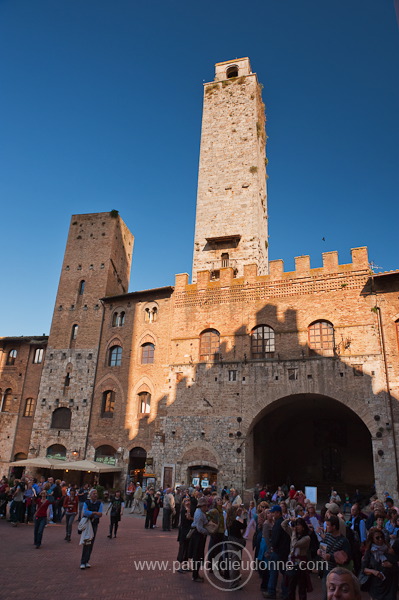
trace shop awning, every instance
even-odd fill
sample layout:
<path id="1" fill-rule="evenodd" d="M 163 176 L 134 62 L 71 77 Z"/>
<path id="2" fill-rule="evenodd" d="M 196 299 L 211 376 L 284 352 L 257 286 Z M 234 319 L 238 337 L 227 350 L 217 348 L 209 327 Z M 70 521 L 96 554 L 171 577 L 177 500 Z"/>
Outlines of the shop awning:
<path id="1" fill-rule="evenodd" d="M 31 467 L 53 469 L 64 469 L 65 461 L 50 460 L 44 457 L 39 457 L 37 458 L 33 458 L 16 461 L 11 462 L 9 466 L 27 467 Z"/>
<path id="2" fill-rule="evenodd" d="M 121 471 L 122 467 L 115 466 L 93 461 L 87 460 L 78 460 L 80 461 L 65 462 L 63 466 L 64 470 L 90 471 L 98 473 L 117 472 Z"/>
<path id="3" fill-rule="evenodd" d="M 117 472 L 121 471 L 122 467 L 86 460 L 74 461 L 70 462 L 53 459 L 43 458 L 37 457 L 39 458 L 34 458 L 11 462 L 10 466 L 26 467 L 43 468 L 55 470 L 66 470 L 89 471 L 98 473 Z"/>

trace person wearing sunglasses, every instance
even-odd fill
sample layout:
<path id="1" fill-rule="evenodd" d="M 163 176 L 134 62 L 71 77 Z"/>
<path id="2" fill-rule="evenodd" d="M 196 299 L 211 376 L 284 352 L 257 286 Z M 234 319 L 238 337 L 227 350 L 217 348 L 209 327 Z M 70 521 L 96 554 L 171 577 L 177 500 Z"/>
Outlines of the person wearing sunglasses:
<path id="1" fill-rule="evenodd" d="M 387 543 L 383 532 L 377 528 L 372 528 L 369 532 L 365 548 L 365 552 L 362 563 L 362 568 L 364 575 L 369 576 L 369 590 L 370 597 L 374 600 L 395 600 L 398 582 L 398 571 L 397 558 L 393 550 Z"/>

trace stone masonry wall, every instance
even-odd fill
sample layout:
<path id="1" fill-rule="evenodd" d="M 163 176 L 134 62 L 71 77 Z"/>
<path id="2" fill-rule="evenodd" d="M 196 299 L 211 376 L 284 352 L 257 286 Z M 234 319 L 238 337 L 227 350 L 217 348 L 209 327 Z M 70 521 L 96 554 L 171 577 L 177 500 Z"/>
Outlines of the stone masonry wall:
<path id="1" fill-rule="evenodd" d="M 251 73 L 248 58 L 237 61 L 241 68 L 239 78 L 229 79 L 217 71 L 217 81 L 204 85 L 204 100 L 198 185 L 193 267 L 193 281 L 196 281 L 197 272 L 206 269 L 215 270 L 221 267 L 221 255 L 225 252 L 229 254 L 230 264 L 236 269 L 238 275 L 242 277 L 244 264 L 257 263 L 260 274 L 266 274 L 268 266 L 267 257 L 267 213 L 265 147 L 266 141 L 264 107 L 256 74 Z M 218 238 L 238 234 L 242 237 L 238 242 L 225 241 L 207 242 L 207 238 Z"/>

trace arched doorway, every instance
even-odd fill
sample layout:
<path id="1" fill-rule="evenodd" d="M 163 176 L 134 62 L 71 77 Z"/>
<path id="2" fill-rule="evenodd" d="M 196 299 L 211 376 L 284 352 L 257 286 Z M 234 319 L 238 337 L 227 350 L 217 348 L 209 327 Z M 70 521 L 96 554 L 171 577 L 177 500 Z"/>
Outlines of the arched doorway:
<path id="1" fill-rule="evenodd" d="M 146 450 L 140 447 L 135 447 L 130 451 L 129 456 L 129 473 L 131 480 L 142 483 L 143 479 L 143 474 L 145 470 L 145 466 L 146 462 L 147 454 Z"/>
<path id="2" fill-rule="evenodd" d="M 12 474 L 13 474 L 15 478 L 20 478 L 22 477 L 25 466 L 21 467 L 14 466 L 12 469 Z M 24 460 L 27 459 L 27 454 L 21 452 L 14 455 L 14 461 Z"/>
<path id="3" fill-rule="evenodd" d="M 342 495 L 346 492 L 351 495 L 357 487 L 365 494 L 370 493 L 374 482 L 374 472 L 371 435 L 366 425 L 355 412 L 336 400 L 329 397 L 313 394 L 299 394 L 283 398 L 266 407 L 257 418 L 248 437 L 249 442 L 248 449 L 252 446 L 253 452 L 249 451 L 247 458 L 247 487 L 251 487 L 259 482 L 268 484 L 273 488 L 278 485 L 294 483 L 297 487 L 316 486 L 321 501 L 328 497 L 331 487 L 337 488 Z"/>
<path id="4" fill-rule="evenodd" d="M 109 445 L 103 445 L 96 448 L 95 453 L 95 461 L 103 464 L 112 465 L 116 465 L 116 454 L 117 450 L 113 447 Z M 114 488 L 115 478 L 115 473 L 111 472 L 112 473 L 100 473 L 98 477 L 99 484 L 106 489 Z"/>

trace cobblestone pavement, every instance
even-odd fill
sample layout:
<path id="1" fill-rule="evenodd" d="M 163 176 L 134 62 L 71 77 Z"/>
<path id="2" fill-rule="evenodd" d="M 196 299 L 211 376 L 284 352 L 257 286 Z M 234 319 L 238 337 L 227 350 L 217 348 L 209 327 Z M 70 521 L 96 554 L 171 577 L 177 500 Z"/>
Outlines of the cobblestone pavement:
<path id="1" fill-rule="evenodd" d="M 98 531 L 92 555 L 90 569 L 80 570 L 81 549 L 77 532 L 77 524 L 74 523 L 71 543 L 64 541 L 65 525 L 48 525 L 44 531 L 42 546 L 38 551 L 33 544 L 33 525 L 22 524 L 14 527 L 4 520 L 0 520 L 0 600 L 43 600 L 69 597 L 74 599 L 122 600 L 155 598 L 159 600 L 177 598 L 188 600 L 206 597 L 217 600 L 231 597 L 237 600 L 246 599 L 263 599 L 259 587 L 259 577 L 255 572 L 242 590 L 232 592 L 218 591 L 206 581 L 202 584 L 193 582 L 189 573 L 184 574 L 174 573 L 170 563 L 169 570 L 138 570 L 133 561 L 139 560 L 158 561 L 174 561 L 177 555 L 177 530 L 162 532 L 161 528 L 144 530 L 144 517 L 126 514 L 122 518 L 117 539 L 107 539 L 109 516 L 103 516 Z M 315 577 L 311 577 L 315 590 L 307 596 L 309 600 L 321 600 L 319 580 Z"/>

